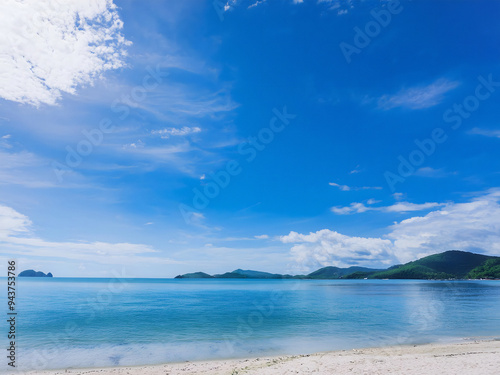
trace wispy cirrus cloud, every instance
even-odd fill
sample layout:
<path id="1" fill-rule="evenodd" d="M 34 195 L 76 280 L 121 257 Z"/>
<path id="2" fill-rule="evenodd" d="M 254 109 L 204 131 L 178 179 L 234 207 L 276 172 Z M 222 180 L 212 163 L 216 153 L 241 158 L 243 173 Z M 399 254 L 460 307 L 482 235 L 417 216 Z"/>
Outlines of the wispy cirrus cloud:
<path id="1" fill-rule="evenodd" d="M 255 235 L 254 237 L 257 239 L 269 239 L 269 235 L 265 234 L 261 235 Z"/>
<path id="2" fill-rule="evenodd" d="M 7 0 L 0 3 L 0 33 L 3 37 L 0 43 L 0 97 L 12 101 L 38 106 L 42 104 L 54 105 L 63 93 L 74 94 L 78 86 L 91 84 L 107 70 L 124 67 L 125 47 L 129 44 L 121 33 L 123 24 L 112 0 L 102 0 L 90 1 L 78 0 L 58 3 L 57 8 L 48 2 L 33 0 L 20 1 Z"/>
<path id="3" fill-rule="evenodd" d="M 332 182 L 330 182 L 329 185 L 332 186 L 339 188 L 342 191 L 349 191 L 368 190 L 381 190 L 382 188 L 383 187 L 373 186 L 368 186 L 356 187 L 345 185 L 340 184 Z"/>
<path id="4" fill-rule="evenodd" d="M 266 2 L 266 0 L 257 0 L 256 2 L 248 6 L 248 9 L 250 9 L 258 6 Z"/>
<path id="5" fill-rule="evenodd" d="M 500 130 L 481 129 L 476 127 L 475 127 L 468 132 L 469 134 L 487 136 L 486 137 L 500 138 Z"/>
<path id="6" fill-rule="evenodd" d="M 32 224 L 28 217 L 20 213 L 8 206 L 0 205 L 0 238 L 5 238 L 9 236 L 28 232 L 28 229 Z"/>
<path id="7" fill-rule="evenodd" d="M 313 0 L 317 4 L 326 6 L 327 10 L 330 11 L 336 10 L 339 15 L 345 14 L 354 7 L 353 0 Z M 224 4 L 222 8 L 224 11 L 228 11 L 236 7 L 244 5 L 249 9 L 256 7 L 266 2 L 267 0 L 232 0 L 227 0 Z M 305 0 L 290 0 L 289 2 L 292 4 L 303 4 Z M 251 1 L 251 5 L 246 5 L 250 1 Z"/>
<path id="8" fill-rule="evenodd" d="M 436 178 L 443 178 L 457 173 L 452 172 L 447 172 L 445 169 L 441 168 L 435 169 L 437 168 L 427 167 L 422 167 L 415 171 L 414 175 L 417 176 L 421 177 Z"/>
<path id="9" fill-rule="evenodd" d="M 367 201 L 368 206 L 363 203 L 357 202 L 352 203 L 348 206 L 340 207 L 342 206 L 336 206 L 331 208 L 332 212 L 339 215 L 347 215 L 352 214 L 363 213 L 369 211 L 378 211 L 388 213 L 404 213 L 408 212 L 421 211 L 442 206 L 446 205 L 441 203 L 430 202 L 419 204 L 412 203 L 408 202 L 398 202 L 392 205 L 388 206 L 370 206 L 373 204 L 378 203 L 378 201 L 372 200 Z"/>
<path id="10" fill-rule="evenodd" d="M 98 241 L 58 242 L 45 240 L 34 235 L 32 229 L 32 221 L 25 215 L 8 206 L 0 205 L 0 242 L 3 248 L 9 248 L 19 255 L 87 261 L 108 264 L 116 263 L 131 264 L 135 262 L 157 262 L 165 264 L 175 263 L 175 261 L 169 259 L 150 255 L 160 252 L 149 245 L 121 242 L 123 243 L 111 243 Z"/>
<path id="11" fill-rule="evenodd" d="M 7 144 L 6 151 L 0 149 L 0 185 L 16 185 L 31 188 L 42 188 L 55 187 L 55 177 L 50 168 L 50 163 L 47 159 L 25 150 L 17 150 Z"/>
<path id="12" fill-rule="evenodd" d="M 201 132 L 202 131 L 200 127 L 189 127 L 185 126 L 181 128 L 174 128 L 176 127 L 162 129 L 158 130 L 153 130 L 150 134 L 156 135 L 160 135 L 161 138 L 166 139 L 167 139 L 172 136 L 184 136 Z"/>
<path id="13" fill-rule="evenodd" d="M 415 110 L 429 108 L 439 104 L 443 101 L 445 94 L 456 88 L 461 84 L 457 81 L 452 81 L 442 78 L 428 85 L 422 86 L 418 86 L 401 90 L 397 93 L 393 95 L 384 95 L 378 99 L 378 109 L 388 110 L 396 108 L 403 108 Z"/>

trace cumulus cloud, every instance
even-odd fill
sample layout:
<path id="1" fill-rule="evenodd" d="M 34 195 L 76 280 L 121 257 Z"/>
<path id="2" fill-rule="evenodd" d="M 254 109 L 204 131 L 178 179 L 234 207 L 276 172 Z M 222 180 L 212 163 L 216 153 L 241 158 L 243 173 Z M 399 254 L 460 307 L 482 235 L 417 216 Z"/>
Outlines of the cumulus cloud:
<path id="1" fill-rule="evenodd" d="M 329 265 L 344 266 L 355 264 L 369 266 L 385 263 L 404 263 L 425 256 L 449 250 L 469 251 L 500 256 L 500 189 L 493 189 L 465 203 L 450 203 L 423 216 L 416 216 L 402 221 L 387 228 L 387 236 L 371 238 L 347 236 L 328 229 L 324 229 L 314 233 L 304 234 L 293 232 L 280 238 L 281 242 L 293 244 L 291 253 L 296 262 L 310 269 Z M 403 202 L 404 209 L 408 209 L 407 202 Z"/>
<path id="2" fill-rule="evenodd" d="M 446 80 L 447 79 L 440 79 L 427 86 L 422 86 L 404 89 L 393 95 L 385 95 L 378 99 L 378 107 L 386 110 L 395 108 L 422 109 L 432 107 L 439 104 L 444 98 L 445 94 L 459 86 L 459 82 Z"/>
<path id="3" fill-rule="evenodd" d="M 347 236 L 327 229 L 324 229 L 314 233 L 302 234 L 293 231 L 286 235 L 279 238 L 284 243 L 292 243 L 291 253 L 296 262 L 300 264 L 303 269 L 308 269 L 330 265 L 337 266 L 378 262 L 385 262 L 392 260 L 392 243 L 389 239 L 356 237 Z"/>
<path id="4" fill-rule="evenodd" d="M 78 0 L 53 2 L 33 0 L 5 0 L 0 3 L 0 90 L 0 97 L 12 101 L 38 106 L 42 104 L 54 105 L 63 93 L 75 94 L 77 86 L 90 84 L 108 70 L 124 67 L 125 46 L 129 44 L 120 32 L 123 24 L 112 0 Z"/>
<path id="5" fill-rule="evenodd" d="M 414 217 L 393 225 L 388 236 L 393 242 L 395 251 L 401 261 L 408 261 L 418 257 L 442 251 L 453 249 L 486 253 L 500 256 L 500 190 L 492 190 L 485 195 L 475 198 L 470 202 L 449 204 L 439 210 L 433 211 L 422 217 Z"/>

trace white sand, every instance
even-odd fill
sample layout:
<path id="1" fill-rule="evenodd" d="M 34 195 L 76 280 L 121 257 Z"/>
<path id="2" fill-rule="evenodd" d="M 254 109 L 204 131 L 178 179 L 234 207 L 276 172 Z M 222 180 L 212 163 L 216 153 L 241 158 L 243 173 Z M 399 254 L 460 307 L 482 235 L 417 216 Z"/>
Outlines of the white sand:
<path id="1" fill-rule="evenodd" d="M 467 375 L 471 374 L 492 375 L 500 374 L 500 341 L 473 341 L 456 344 L 438 344 L 415 346 L 402 346 L 319 353 L 310 355 L 269 357 L 250 359 L 207 361 L 203 362 L 189 362 L 149 366 L 125 367 L 94 369 L 68 370 L 29 372 L 29 374 L 60 375 L 75 374 L 96 375 L 167 375 L 210 374 L 217 375 L 254 374 L 258 375 L 305 374 L 348 374 L 365 375 L 385 374 L 412 375 Z"/>

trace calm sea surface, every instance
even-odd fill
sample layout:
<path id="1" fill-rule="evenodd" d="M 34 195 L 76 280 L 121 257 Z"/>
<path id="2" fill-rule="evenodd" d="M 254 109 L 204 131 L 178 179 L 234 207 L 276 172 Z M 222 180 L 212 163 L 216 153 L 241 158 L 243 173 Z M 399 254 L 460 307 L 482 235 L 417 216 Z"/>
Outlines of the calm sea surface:
<path id="1" fill-rule="evenodd" d="M 470 281 L 448 282 L 442 281 L 358 280 L 263 280 L 73 279 L 18 279 L 17 347 L 19 368 L 27 369 L 152 364 L 173 361 L 304 353 L 353 348 L 456 340 L 473 337 L 500 337 L 500 281 Z M 3 336 L 6 344 L 7 329 L 6 319 L 2 321 Z M 6 288 L 2 288 L 2 301 L 6 301 Z M 4 359 L 0 369 L 7 369 Z"/>

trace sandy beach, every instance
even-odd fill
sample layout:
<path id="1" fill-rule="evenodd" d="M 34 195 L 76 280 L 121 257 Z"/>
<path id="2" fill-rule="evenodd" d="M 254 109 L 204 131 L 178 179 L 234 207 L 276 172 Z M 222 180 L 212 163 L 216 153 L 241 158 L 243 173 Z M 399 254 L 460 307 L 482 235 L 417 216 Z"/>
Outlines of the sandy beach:
<path id="1" fill-rule="evenodd" d="M 500 366 L 500 340 L 487 340 L 483 341 L 470 341 L 454 344 L 433 344 L 414 346 L 399 346 L 380 348 L 358 349 L 346 351 L 326 352 L 308 355 L 268 357 L 245 359 L 192 362 L 146 366 L 91 369 L 74 369 L 51 371 L 33 371 L 28 374 L 59 375 L 66 374 L 81 375 L 175 375 L 202 374 L 225 375 L 246 374 L 265 375 L 288 374 L 371 374 L 438 375 L 475 374 L 489 375 L 498 374 Z"/>

